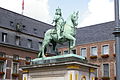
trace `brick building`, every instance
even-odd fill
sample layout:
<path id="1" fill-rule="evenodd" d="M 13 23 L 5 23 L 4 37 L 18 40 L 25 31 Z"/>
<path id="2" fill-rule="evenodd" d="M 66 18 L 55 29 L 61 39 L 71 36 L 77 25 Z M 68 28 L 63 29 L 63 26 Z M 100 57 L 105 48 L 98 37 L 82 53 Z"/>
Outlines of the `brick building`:
<path id="1" fill-rule="evenodd" d="M 30 60 L 36 57 L 38 53 L 39 49 L 39 45 L 40 47 L 43 39 L 44 32 L 52 26 L 42 22 L 36 20 L 19 14 L 13 12 L 2 8 L 0 8 L 0 80 L 4 80 L 2 79 L 9 80 L 22 80 L 21 75 L 21 68 L 20 70 L 19 66 L 24 65 L 28 65 L 30 64 Z"/>
<path id="2" fill-rule="evenodd" d="M 43 39 L 44 32 L 48 29 L 52 27 L 51 25 L 44 23 L 28 17 L 18 14 L 2 8 L 0 8 L 0 79 L 13 80 L 21 80 L 21 70 L 19 67 L 19 66 L 24 65 L 28 65 L 30 64 L 30 60 L 36 57 L 38 52 L 39 52 L 39 46 L 41 46 L 41 43 Z M 115 80 L 115 75 L 116 77 L 115 70 L 116 72 L 115 65 L 115 41 L 114 36 L 112 33 L 114 29 L 115 25 L 115 23 L 113 22 L 109 22 L 105 23 L 89 26 L 77 29 L 76 40 L 77 40 L 76 43 L 77 46 L 73 49 L 73 53 L 76 54 L 86 57 L 88 61 L 95 64 L 99 64 L 100 66 L 96 72 L 96 78 L 106 80 Z M 65 48 L 59 48 L 59 52 L 61 52 L 61 54 L 67 54 L 68 52 L 68 48 L 64 47 Z"/>
<path id="3" fill-rule="evenodd" d="M 95 73 L 96 75 L 96 80 L 98 79 L 107 80 L 115 80 L 116 76 L 116 69 L 115 62 L 116 64 L 115 57 L 116 59 L 115 52 L 115 39 L 113 33 L 112 35 L 115 26 L 115 22 L 109 22 L 105 23 L 89 26 L 81 28 L 79 28 L 77 29 L 76 40 L 77 40 L 76 43 L 77 46 L 73 49 L 73 53 L 76 54 L 86 57 L 88 61 L 94 64 L 97 64 L 101 66 L 96 71 Z M 63 54 L 67 54 L 68 52 L 68 48 L 66 47 L 62 48 L 61 49 L 60 47 L 59 52 Z"/>

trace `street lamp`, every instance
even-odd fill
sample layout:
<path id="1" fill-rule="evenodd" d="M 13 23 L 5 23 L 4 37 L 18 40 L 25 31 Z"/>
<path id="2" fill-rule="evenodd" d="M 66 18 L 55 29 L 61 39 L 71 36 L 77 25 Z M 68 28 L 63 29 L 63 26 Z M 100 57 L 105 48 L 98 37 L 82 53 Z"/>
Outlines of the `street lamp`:
<path id="1" fill-rule="evenodd" d="M 115 35 L 116 45 L 116 79 L 119 80 L 120 78 L 120 68 L 119 70 L 120 66 L 120 32 L 119 19 L 119 0 L 114 0 L 115 16 L 115 24 L 116 24 L 113 34 Z"/>

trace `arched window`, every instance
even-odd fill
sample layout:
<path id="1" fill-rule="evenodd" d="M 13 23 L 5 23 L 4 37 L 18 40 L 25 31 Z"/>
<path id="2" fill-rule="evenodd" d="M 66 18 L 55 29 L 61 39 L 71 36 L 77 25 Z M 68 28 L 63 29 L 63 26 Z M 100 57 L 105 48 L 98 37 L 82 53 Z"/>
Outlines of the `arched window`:
<path id="1" fill-rule="evenodd" d="M 81 78 L 81 80 L 86 80 L 86 77 L 83 75 Z"/>

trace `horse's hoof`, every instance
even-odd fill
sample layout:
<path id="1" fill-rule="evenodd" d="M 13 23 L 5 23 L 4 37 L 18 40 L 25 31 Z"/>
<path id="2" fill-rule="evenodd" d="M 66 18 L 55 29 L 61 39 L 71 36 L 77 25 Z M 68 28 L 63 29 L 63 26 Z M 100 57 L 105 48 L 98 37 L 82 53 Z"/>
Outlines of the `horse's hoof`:
<path id="1" fill-rule="evenodd" d="M 72 49 L 76 46 L 70 46 L 70 49 Z"/>
<path id="2" fill-rule="evenodd" d="M 44 58 L 46 58 L 45 54 L 43 57 Z"/>

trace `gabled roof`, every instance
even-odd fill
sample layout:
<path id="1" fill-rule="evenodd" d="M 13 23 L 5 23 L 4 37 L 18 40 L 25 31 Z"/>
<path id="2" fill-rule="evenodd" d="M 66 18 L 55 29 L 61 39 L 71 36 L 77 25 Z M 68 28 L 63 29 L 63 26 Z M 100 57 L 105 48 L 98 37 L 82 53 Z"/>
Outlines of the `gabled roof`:
<path id="1" fill-rule="evenodd" d="M 105 23 L 89 26 L 81 28 L 79 28 L 77 29 L 76 40 L 76 45 L 81 44 L 91 43 L 104 41 L 111 40 L 115 40 L 114 35 L 112 34 L 115 27 L 115 22 L 113 21 Z"/>
<path id="2" fill-rule="evenodd" d="M 16 29 L 16 24 L 19 23 L 23 26 L 21 27 L 23 27 L 25 28 L 21 31 L 24 33 L 30 34 L 38 37 L 43 37 L 45 31 L 48 29 L 52 27 L 52 25 L 47 24 L 43 22 L 33 19 L 23 15 L 10 11 L 0 7 L 0 27 L 2 27 L 14 30 Z M 11 22 L 14 22 L 12 24 L 15 26 L 11 26 Z M 36 34 L 34 34 L 34 30 L 36 30 Z"/>

